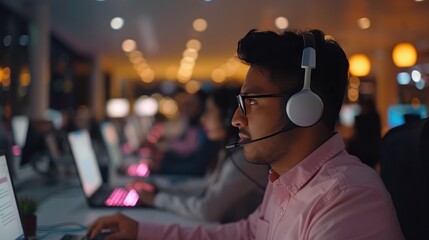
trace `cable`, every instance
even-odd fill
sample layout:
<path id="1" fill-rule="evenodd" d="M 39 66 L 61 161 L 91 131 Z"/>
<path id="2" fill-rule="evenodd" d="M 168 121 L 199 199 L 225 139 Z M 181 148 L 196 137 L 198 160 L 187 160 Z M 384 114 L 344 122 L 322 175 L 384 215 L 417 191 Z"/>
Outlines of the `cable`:
<path id="1" fill-rule="evenodd" d="M 264 186 L 263 186 L 254 179 L 238 166 L 238 165 L 235 161 L 233 154 L 231 154 L 228 150 L 227 153 L 227 158 L 230 158 L 233 164 L 239 172 L 240 172 L 247 178 L 252 182 L 259 188 L 263 191 L 265 191 L 266 190 Z"/>

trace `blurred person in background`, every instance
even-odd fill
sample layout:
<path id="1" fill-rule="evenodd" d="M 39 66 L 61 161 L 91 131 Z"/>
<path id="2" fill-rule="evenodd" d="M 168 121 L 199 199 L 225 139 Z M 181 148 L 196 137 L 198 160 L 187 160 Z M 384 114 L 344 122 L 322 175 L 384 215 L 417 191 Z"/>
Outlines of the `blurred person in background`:
<path id="1" fill-rule="evenodd" d="M 361 110 L 360 114 L 355 117 L 354 130 L 353 136 L 350 141 L 348 145 L 348 152 L 360 158 L 362 162 L 379 171 L 379 165 L 381 137 L 381 126 L 380 117 L 378 113 L 373 98 L 363 98 L 361 104 Z"/>
<path id="2" fill-rule="evenodd" d="M 227 151 L 224 146 L 238 135 L 237 129 L 231 125 L 230 121 L 237 106 L 235 95 L 238 94 L 238 89 L 219 88 L 212 93 L 206 102 L 206 107 L 201 119 L 201 123 L 209 139 L 217 144 L 216 161 L 203 179 L 185 181 L 174 184 L 156 183 L 156 177 L 154 182 L 158 189 L 158 192 L 148 191 L 146 182 L 136 181 L 127 186 L 139 191 L 142 202 L 150 206 L 165 209 L 180 215 L 200 220 L 228 222 L 239 220 L 247 217 L 261 203 L 268 176 L 268 167 L 250 164 L 244 159 L 242 149 L 239 148 L 233 151 Z M 203 158 L 198 160 L 205 161 Z"/>
<path id="3" fill-rule="evenodd" d="M 164 174 L 183 175 L 201 177 L 206 173 L 208 164 L 214 160 L 209 156 L 213 156 L 216 150 L 213 142 L 208 139 L 199 121 L 204 108 L 204 104 L 207 97 L 205 92 L 199 91 L 194 94 L 190 94 L 182 92 L 176 94 L 175 98 L 178 104 L 179 114 L 178 120 L 165 119 L 159 122 L 152 127 L 153 134 L 149 133 L 147 138 L 143 146 L 150 150 L 152 162 L 149 165 L 151 173 Z"/>

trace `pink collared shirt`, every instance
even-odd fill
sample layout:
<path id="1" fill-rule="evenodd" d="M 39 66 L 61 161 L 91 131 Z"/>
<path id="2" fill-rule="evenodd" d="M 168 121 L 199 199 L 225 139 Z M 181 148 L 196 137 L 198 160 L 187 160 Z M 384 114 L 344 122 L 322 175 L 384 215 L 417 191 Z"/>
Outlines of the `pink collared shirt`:
<path id="1" fill-rule="evenodd" d="M 178 224 L 168 225 L 162 225 L 151 223 L 140 223 L 139 228 L 138 239 L 217 239 L 221 240 L 252 239 L 288 239 L 292 240 L 305 239 L 330 240 L 357 239 L 391 240 L 404 239 L 397 220 L 395 210 L 389 195 L 377 173 L 362 163 L 355 157 L 348 154 L 344 149 L 344 143 L 340 135 L 336 134 L 297 165 L 286 173 L 276 178 L 271 174 L 263 202 L 256 211 L 249 216 L 246 220 L 210 228 L 206 228 L 202 226 L 182 228 Z"/>

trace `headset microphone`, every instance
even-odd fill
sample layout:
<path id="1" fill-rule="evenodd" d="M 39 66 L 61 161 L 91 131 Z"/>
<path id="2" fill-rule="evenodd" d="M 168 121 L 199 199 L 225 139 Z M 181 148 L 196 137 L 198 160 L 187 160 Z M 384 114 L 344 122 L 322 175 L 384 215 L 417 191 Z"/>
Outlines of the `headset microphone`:
<path id="1" fill-rule="evenodd" d="M 281 130 L 266 136 L 248 141 L 240 143 L 241 142 L 236 142 L 225 146 L 225 149 L 229 150 L 230 149 L 236 148 L 243 145 L 252 143 L 266 139 L 272 137 L 281 133 L 289 131 L 295 129 L 297 126 L 291 122 L 282 129 Z"/>

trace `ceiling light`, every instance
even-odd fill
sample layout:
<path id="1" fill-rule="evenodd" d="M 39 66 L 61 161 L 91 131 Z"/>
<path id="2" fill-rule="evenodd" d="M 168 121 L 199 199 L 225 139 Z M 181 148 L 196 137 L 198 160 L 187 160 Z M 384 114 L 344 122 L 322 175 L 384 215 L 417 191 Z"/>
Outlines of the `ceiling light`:
<path id="1" fill-rule="evenodd" d="M 410 43 L 398 43 L 394 48 L 392 53 L 392 57 L 394 62 L 396 66 L 401 67 L 408 67 L 412 66 L 416 63 L 417 59 L 417 52 L 414 46 Z"/>
<path id="2" fill-rule="evenodd" d="M 417 82 L 421 80 L 421 73 L 417 70 L 413 70 L 411 73 L 411 77 L 414 82 Z"/>
<path id="3" fill-rule="evenodd" d="M 371 24 L 371 20 L 370 22 L 369 18 L 364 17 L 362 18 L 361 18 L 357 20 L 357 25 L 358 23 L 359 28 L 363 29 L 367 29 L 370 28 Z"/>
<path id="4" fill-rule="evenodd" d="M 184 58 L 187 57 L 194 59 L 194 60 L 198 58 L 198 53 L 195 49 L 191 48 L 187 48 L 183 53 L 183 56 Z"/>
<path id="5" fill-rule="evenodd" d="M 420 79 L 419 81 L 415 83 L 417 89 L 421 90 L 424 89 L 425 85 L 425 81 L 424 79 Z"/>
<path id="6" fill-rule="evenodd" d="M 158 111 L 158 101 L 154 98 L 149 97 L 145 96 L 141 96 L 135 101 L 134 108 L 135 113 L 139 116 L 154 116 Z"/>
<path id="7" fill-rule="evenodd" d="M 114 98 L 116 99 L 111 99 L 107 101 L 107 107 L 106 112 L 109 117 L 115 118 L 120 117 L 118 118 L 125 117 L 129 114 L 129 112 L 130 108 L 128 99 L 122 98 Z"/>
<path id="8" fill-rule="evenodd" d="M 124 20 L 123 19 L 119 17 L 116 17 L 112 19 L 110 23 L 111 28 L 115 30 L 118 30 L 122 28 L 124 24 Z"/>
<path id="9" fill-rule="evenodd" d="M 225 71 L 223 69 L 219 68 L 218 68 L 214 70 L 213 69 L 211 76 L 213 81 L 219 83 L 223 82 L 224 80 L 225 82 L 226 75 Z"/>
<path id="10" fill-rule="evenodd" d="M 194 50 L 199 51 L 201 48 L 201 42 L 199 40 L 195 39 L 192 39 L 188 41 L 186 45 L 187 48 L 196 49 Z"/>
<path id="11" fill-rule="evenodd" d="M 122 48 L 124 52 L 131 52 L 135 50 L 136 48 L 136 42 L 134 40 L 130 39 L 125 39 L 127 40 L 124 40 L 122 44 Z"/>
<path id="12" fill-rule="evenodd" d="M 187 83 L 186 82 L 185 89 L 189 94 L 193 94 L 200 90 L 201 89 L 201 85 L 200 82 L 199 82 L 195 80 L 192 80 Z"/>
<path id="13" fill-rule="evenodd" d="M 409 73 L 407 72 L 401 72 L 397 74 L 397 80 L 398 84 L 402 85 L 406 85 L 410 83 L 411 79 L 411 77 Z"/>
<path id="14" fill-rule="evenodd" d="M 193 23 L 193 27 L 195 31 L 202 32 L 206 30 L 207 26 L 207 22 L 206 20 L 202 18 L 197 18 L 199 19 L 195 19 Z"/>
<path id="15" fill-rule="evenodd" d="M 277 17 L 275 20 L 275 25 L 278 29 L 282 29 L 282 30 L 287 28 L 289 24 L 289 22 L 287 18 L 283 17 Z"/>
<path id="16" fill-rule="evenodd" d="M 349 58 L 350 68 L 349 70 L 352 75 L 360 77 L 368 75 L 370 73 L 371 67 L 370 61 L 368 57 L 366 55 L 362 54 L 357 54 L 353 55 Z"/>

